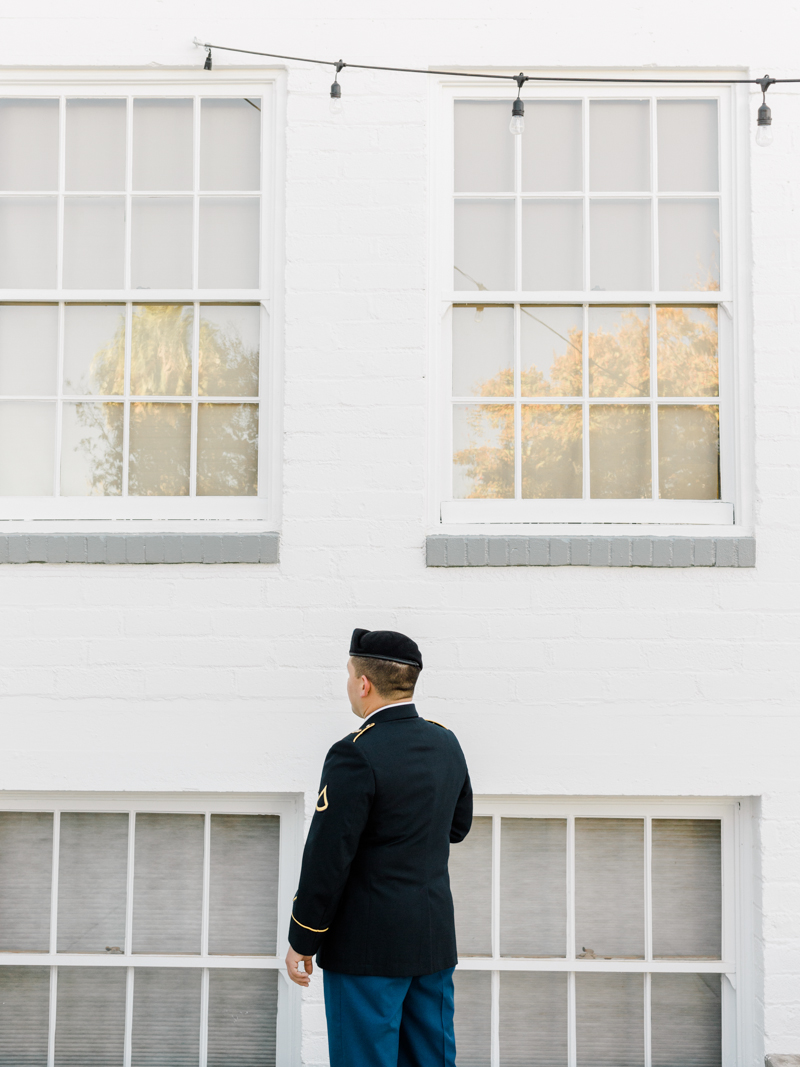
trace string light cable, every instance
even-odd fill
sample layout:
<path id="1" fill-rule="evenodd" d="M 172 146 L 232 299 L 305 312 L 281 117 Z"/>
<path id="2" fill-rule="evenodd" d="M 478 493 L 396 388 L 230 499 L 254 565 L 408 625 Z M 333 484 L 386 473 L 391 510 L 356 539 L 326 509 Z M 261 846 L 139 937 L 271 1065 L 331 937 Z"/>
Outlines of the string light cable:
<path id="1" fill-rule="evenodd" d="M 512 114 L 509 128 L 511 133 L 518 136 L 524 132 L 524 103 L 521 98 L 522 87 L 528 82 L 547 83 L 560 82 L 601 84 L 605 83 L 618 84 L 701 85 L 705 84 L 722 85 L 746 84 L 759 86 L 762 93 L 762 103 L 758 109 L 756 143 L 765 148 L 773 142 L 771 110 L 766 103 L 766 92 L 773 84 L 800 83 L 800 78 L 774 78 L 768 75 L 758 79 L 700 78 L 605 77 L 599 76 L 579 77 L 546 75 L 506 74 L 402 67 L 366 64 L 285 55 L 215 44 L 195 38 L 193 44 L 207 50 L 204 65 L 205 70 L 212 71 L 212 49 L 283 60 L 333 67 L 335 74 L 330 90 L 330 110 L 334 115 L 342 111 L 342 94 L 339 75 L 344 68 L 392 72 L 514 81 L 517 85 L 517 95 L 512 105 Z"/>

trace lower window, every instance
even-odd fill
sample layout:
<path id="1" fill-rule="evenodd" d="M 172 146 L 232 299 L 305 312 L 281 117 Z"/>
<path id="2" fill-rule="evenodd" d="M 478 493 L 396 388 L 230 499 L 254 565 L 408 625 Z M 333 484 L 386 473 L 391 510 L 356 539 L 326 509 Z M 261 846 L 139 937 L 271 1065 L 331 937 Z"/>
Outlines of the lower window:
<path id="1" fill-rule="evenodd" d="M 480 806 L 469 837 L 451 850 L 451 879 L 456 910 L 459 962 L 456 974 L 456 1036 L 459 1067 L 716 1067 L 733 1060 L 736 1032 L 733 837 L 734 805 L 616 805 L 609 804 L 561 806 L 508 801 Z"/>
<path id="2" fill-rule="evenodd" d="M 177 1062 L 184 1067 L 268 1067 L 277 1063 L 279 986 L 277 950 L 279 915 L 278 883 L 282 845 L 280 805 L 218 803 L 203 810 L 165 803 L 82 805 L 70 801 L 62 808 L 0 811 L 0 1060 L 7 1064 L 122 1067 L 154 1067 Z"/>

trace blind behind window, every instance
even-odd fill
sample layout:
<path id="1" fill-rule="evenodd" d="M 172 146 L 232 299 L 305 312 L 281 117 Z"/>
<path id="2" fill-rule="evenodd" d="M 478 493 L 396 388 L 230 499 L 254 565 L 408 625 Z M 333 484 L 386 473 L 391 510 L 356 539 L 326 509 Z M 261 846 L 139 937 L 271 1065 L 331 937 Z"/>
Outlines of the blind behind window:
<path id="1" fill-rule="evenodd" d="M 503 818 L 501 822 L 500 919 L 501 954 L 505 956 L 564 957 L 566 950 L 566 819 L 541 819 Z"/>
<path id="2" fill-rule="evenodd" d="M 490 1067 L 491 1053 L 491 972 L 457 970 L 454 975 L 455 1003 L 455 1036 L 458 1067 Z"/>
<path id="3" fill-rule="evenodd" d="M 129 816 L 122 813 L 65 812 L 61 814 L 60 825 L 57 944 L 59 952 L 123 952 L 125 937 L 128 838 Z"/>
<path id="4" fill-rule="evenodd" d="M 712 974 L 687 975 L 683 974 L 654 974 L 651 979 L 652 1067 L 721 1067 L 721 1005 L 720 976 Z"/>
<path id="5" fill-rule="evenodd" d="M 577 818 L 575 822 L 575 897 L 576 955 L 580 957 L 642 958 L 644 954 L 644 820 L 638 819 Z"/>
<path id="6" fill-rule="evenodd" d="M 126 990 L 126 969 L 117 967 L 60 967 L 58 971 L 57 1016 L 55 1043 L 55 1067 L 122 1067 L 123 1055 Z"/>
<path id="7" fill-rule="evenodd" d="M 0 966 L 0 1064 L 4 1067 L 46 1067 L 48 1046 L 50 968 L 36 967 Z"/>
<path id="8" fill-rule="evenodd" d="M 154 968 L 137 968 L 134 974 L 134 987 L 132 1033 L 132 1067 L 197 1067 L 199 1060 L 202 973 L 196 969 Z"/>
<path id="9" fill-rule="evenodd" d="M 605 974 L 591 975 L 578 973 L 576 977 L 577 1043 L 577 1067 L 644 1067 L 644 976 L 640 974 Z"/>
<path id="10" fill-rule="evenodd" d="M 204 820 L 202 815 L 140 813 L 136 816 L 133 915 L 133 953 L 200 953 L 203 869 Z"/>
<path id="11" fill-rule="evenodd" d="M 520 973 L 500 972 L 500 1067 L 567 1067 L 568 1020 L 568 975 L 564 973 Z"/>
<path id="12" fill-rule="evenodd" d="M 491 955 L 492 821 L 491 817 L 475 817 L 469 834 L 463 842 L 451 846 L 449 865 L 450 879 L 455 911 L 456 935 L 459 955 Z"/>
<path id="13" fill-rule="evenodd" d="M 208 1031 L 208 1067 L 274 1067 L 276 1060 L 275 1034 L 276 1030 L 278 971 L 230 970 L 211 970 L 209 974 Z"/>
<path id="14" fill-rule="evenodd" d="M 279 838 L 279 819 L 276 815 L 211 815 L 209 953 L 226 955 L 247 954 L 276 954 Z"/>
<path id="15" fill-rule="evenodd" d="M 721 958 L 721 858 L 720 821 L 697 819 L 654 819 L 652 824 L 653 916 L 653 953 L 656 958 Z"/>
<path id="16" fill-rule="evenodd" d="M 45 952 L 49 951 L 53 837 L 53 817 L 52 813 L 2 812 L 0 816 L 0 951 L 38 951 Z"/>

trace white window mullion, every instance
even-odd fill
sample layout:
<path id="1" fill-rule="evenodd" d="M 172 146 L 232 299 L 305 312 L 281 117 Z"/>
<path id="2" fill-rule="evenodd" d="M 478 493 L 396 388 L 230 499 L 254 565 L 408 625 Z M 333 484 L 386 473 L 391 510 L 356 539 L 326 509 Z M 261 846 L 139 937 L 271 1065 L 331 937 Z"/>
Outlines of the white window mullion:
<path id="1" fill-rule="evenodd" d="M 132 1024 L 134 989 L 135 973 L 135 967 L 128 967 L 126 977 L 126 999 L 124 1033 L 123 1067 L 131 1067 L 132 1053 Z"/>
<path id="2" fill-rule="evenodd" d="M 199 362 L 200 316 L 201 305 L 196 301 L 193 306 L 193 324 L 191 354 L 192 364 L 191 424 L 190 429 L 190 497 L 196 497 L 197 461 L 198 418 Z"/>
<path id="3" fill-rule="evenodd" d="M 658 375 L 657 358 L 657 308 L 652 304 L 649 311 L 650 319 L 650 392 L 651 442 L 651 495 L 654 500 L 659 499 L 658 444 L 658 392 L 657 379 Z"/>
<path id="4" fill-rule="evenodd" d="M 491 972 L 491 1048 L 490 1059 L 491 1067 L 500 1067 L 500 972 L 495 970 Z"/>
<path id="5" fill-rule="evenodd" d="M 567 816 L 566 865 L 566 905 L 567 915 L 566 930 L 567 942 L 565 955 L 567 960 L 575 960 L 575 816 Z"/>
<path id="6" fill-rule="evenodd" d="M 199 288 L 199 229 L 200 143 L 200 122 L 201 118 L 200 97 L 196 95 L 193 99 L 193 186 L 192 265 L 192 284 L 195 291 Z"/>
<path id="7" fill-rule="evenodd" d="M 576 975 L 574 971 L 568 973 L 568 1026 L 567 1049 L 567 1067 L 577 1067 L 577 1024 L 576 1001 Z"/>
<path id="8" fill-rule="evenodd" d="M 500 815 L 495 814 L 492 818 L 492 906 L 491 914 L 492 932 L 492 954 L 495 961 L 500 959 L 500 941 L 501 831 L 502 820 Z M 500 1067 L 499 1039 L 500 1019 L 500 972 L 493 969 L 491 979 L 491 1067 Z"/>
<path id="9" fill-rule="evenodd" d="M 208 1047 L 208 1011 L 209 989 L 209 969 L 204 967 L 202 971 L 201 988 L 200 1036 L 199 1061 L 199 1067 L 207 1067 Z"/>
<path id="10" fill-rule="evenodd" d="M 50 966 L 50 994 L 49 1007 L 48 1034 L 47 1067 L 55 1067 L 55 1040 L 57 1016 L 57 985 L 58 975 L 56 966 Z"/>
<path id="11" fill-rule="evenodd" d="M 208 956 L 210 901 L 210 860 L 211 838 L 211 813 L 206 811 L 204 817 L 204 842 L 203 865 L 202 911 L 201 924 L 201 956 Z"/>
<path id="12" fill-rule="evenodd" d="M 126 149 L 125 172 L 125 212 L 124 265 L 124 285 L 126 290 L 130 290 L 132 285 L 132 165 L 133 143 L 133 97 L 129 95 L 126 99 Z"/>
<path id="13" fill-rule="evenodd" d="M 128 497 L 129 481 L 130 424 L 131 418 L 130 391 L 130 382 L 133 308 L 130 302 L 125 305 L 125 336 L 123 418 L 122 497 Z"/>
<path id="14" fill-rule="evenodd" d="M 57 950 L 58 889 L 59 863 L 60 837 L 60 811 L 56 810 L 54 814 L 53 831 L 53 848 L 51 894 L 50 933 L 50 944 L 49 948 L 50 954 L 55 954 Z"/>
<path id="15" fill-rule="evenodd" d="M 65 304 L 60 302 L 58 308 L 57 345 L 57 375 L 56 392 L 57 396 L 56 413 L 56 424 L 54 448 L 54 496 L 60 496 L 60 461 L 63 421 L 63 372 Z"/>
<path id="16" fill-rule="evenodd" d="M 588 401 L 589 391 L 589 312 L 588 305 L 583 304 L 582 356 L 582 456 L 583 468 L 582 477 L 583 487 L 582 491 L 583 499 L 587 501 L 590 497 L 590 452 L 589 448 L 590 412 Z"/>
<path id="17" fill-rule="evenodd" d="M 652 932 L 653 928 L 652 915 L 652 816 L 646 816 L 644 822 L 645 838 L 644 877 L 645 891 L 644 912 L 645 934 L 645 959 L 651 962 L 653 958 L 653 941 Z"/>
<path id="18" fill-rule="evenodd" d="M 126 896 L 126 910 L 124 950 L 126 956 L 130 956 L 132 952 L 133 900 L 134 878 L 135 843 L 135 823 L 136 813 L 132 810 L 129 814 Z"/>
<path id="19" fill-rule="evenodd" d="M 644 1000 L 644 1067 L 651 1067 L 652 1063 L 652 1050 L 651 1003 L 651 973 L 644 973 L 644 988 L 643 992 Z"/>

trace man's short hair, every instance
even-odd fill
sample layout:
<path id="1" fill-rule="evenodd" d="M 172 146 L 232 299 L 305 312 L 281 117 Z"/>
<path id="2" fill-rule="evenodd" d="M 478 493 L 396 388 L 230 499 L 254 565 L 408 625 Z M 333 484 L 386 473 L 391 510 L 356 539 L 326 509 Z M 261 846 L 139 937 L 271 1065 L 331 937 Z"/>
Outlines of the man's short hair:
<path id="1" fill-rule="evenodd" d="M 352 660 L 355 673 L 357 677 L 366 676 L 373 686 L 381 695 L 386 696 L 397 694 L 412 695 L 421 669 L 415 665 L 387 660 L 353 656 Z"/>

